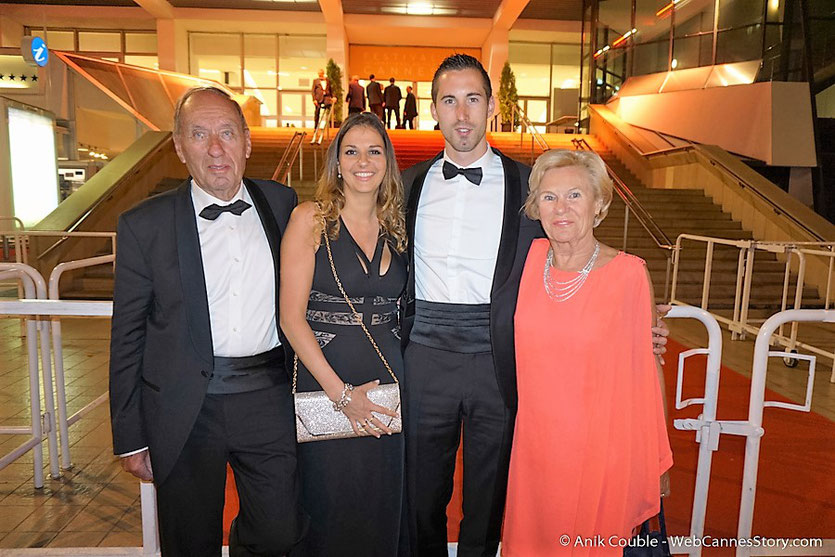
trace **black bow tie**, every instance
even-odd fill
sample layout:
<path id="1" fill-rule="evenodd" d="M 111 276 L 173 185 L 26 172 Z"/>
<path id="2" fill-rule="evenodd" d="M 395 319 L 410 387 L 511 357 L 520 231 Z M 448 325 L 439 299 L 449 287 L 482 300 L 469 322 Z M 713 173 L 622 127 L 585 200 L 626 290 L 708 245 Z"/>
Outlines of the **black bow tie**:
<path id="1" fill-rule="evenodd" d="M 199 214 L 199 216 L 205 219 L 214 221 L 219 217 L 221 213 L 228 212 L 233 214 L 239 216 L 252 206 L 244 200 L 240 199 L 231 204 L 222 206 L 216 204 L 212 204 L 204 208 Z"/>
<path id="2" fill-rule="evenodd" d="M 481 167 L 471 168 L 460 168 L 453 164 L 447 161 L 444 161 L 443 168 L 443 175 L 446 180 L 451 179 L 459 174 L 464 176 L 467 180 L 476 185 L 480 185 L 483 177 L 483 173 Z"/>

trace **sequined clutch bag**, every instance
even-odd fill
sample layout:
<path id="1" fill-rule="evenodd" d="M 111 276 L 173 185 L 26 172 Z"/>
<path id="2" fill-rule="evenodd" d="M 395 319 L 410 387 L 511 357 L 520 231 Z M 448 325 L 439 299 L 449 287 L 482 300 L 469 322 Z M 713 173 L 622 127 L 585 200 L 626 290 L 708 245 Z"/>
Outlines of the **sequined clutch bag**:
<path id="1" fill-rule="evenodd" d="M 294 397 L 297 439 L 299 443 L 306 442 L 358 437 L 352 428 L 349 420 L 342 412 L 334 409 L 334 405 L 324 391 L 297 392 L 298 364 L 298 356 L 294 356 L 292 392 Z M 385 407 L 400 415 L 401 405 L 399 383 L 397 378 L 346 293 L 338 276 L 334 263 L 327 232 L 324 238 L 331 270 L 339 290 L 374 349 L 394 382 L 380 385 L 368 391 L 367 396 L 372 403 Z M 402 420 L 374 412 L 375 417 L 388 427 L 392 433 L 400 433 L 402 429 Z"/>
<path id="2" fill-rule="evenodd" d="M 333 404 L 324 391 L 314 391 L 312 392 L 298 392 L 294 395 L 295 405 L 297 441 L 301 443 L 315 441 L 356 437 L 348 419 L 342 412 L 334 410 Z M 367 395 L 370 401 L 378 405 L 383 406 L 399 414 L 401 409 L 399 385 L 395 383 L 389 383 L 377 387 L 368 391 Z M 394 433 L 400 433 L 402 429 L 402 419 L 376 413 L 373 414 Z"/>

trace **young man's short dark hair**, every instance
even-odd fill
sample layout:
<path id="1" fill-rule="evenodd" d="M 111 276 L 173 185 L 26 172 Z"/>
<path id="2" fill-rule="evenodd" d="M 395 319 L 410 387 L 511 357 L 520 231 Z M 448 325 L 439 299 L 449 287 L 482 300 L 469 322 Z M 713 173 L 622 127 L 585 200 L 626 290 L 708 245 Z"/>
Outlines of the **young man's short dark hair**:
<path id="1" fill-rule="evenodd" d="M 369 79 L 370 80 L 374 80 L 375 78 L 375 74 L 370 74 Z"/>
<path id="2" fill-rule="evenodd" d="M 441 75 L 448 71 L 459 71 L 469 69 L 473 69 L 480 72 L 484 83 L 485 93 L 488 100 L 492 95 L 492 88 L 489 76 L 483 66 L 478 59 L 466 54 L 455 54 L 444 59 L 434 74 L 432 82 L 432 98 L 434 103 L 436 100 L 438 86 L 437 83 Z"/>
<path id="3" fill-rule="evenodd" d="M 395 78 L 393 77 L 391 77 L 389 81 L 389 82 L 393 84 L 394 82 L 395 84 Z"/>

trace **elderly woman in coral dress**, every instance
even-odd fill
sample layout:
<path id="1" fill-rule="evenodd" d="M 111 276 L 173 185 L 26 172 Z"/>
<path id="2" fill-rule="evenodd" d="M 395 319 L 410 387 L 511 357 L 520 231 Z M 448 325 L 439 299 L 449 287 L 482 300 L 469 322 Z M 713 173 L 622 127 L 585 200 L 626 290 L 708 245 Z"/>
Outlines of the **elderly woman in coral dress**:
<path id="1" fill-rule="evenodd" d="M 620 555 L 636 527 L 659 512 L 659 499 L 669 488 L 665 472 L 672 466 L 663 401 L 663 377 L 652 347 L 651 326 L 655 320 L 652 284 L 643 260 L 599 243 L 593 230 L 605 217 L 612 198 L 612 184 L 602 160 L 595 153 L 579 151 L 548 151 L 537 160 L 530 179 L 530 193 L 524 210 L 531 218 L 540 220 L 547 238 L 534 241 L 526 259 L 515 317 L 517 370 L 519 401 L 513 445 L 502 549 L 504 557 L 530 557 L 564 555 Z"/>

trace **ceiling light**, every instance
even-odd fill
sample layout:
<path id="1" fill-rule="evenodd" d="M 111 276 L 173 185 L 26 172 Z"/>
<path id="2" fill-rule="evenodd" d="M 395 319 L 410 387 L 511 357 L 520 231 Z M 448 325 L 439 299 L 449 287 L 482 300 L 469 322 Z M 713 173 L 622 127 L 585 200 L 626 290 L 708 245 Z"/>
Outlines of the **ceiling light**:
<path id="1" fill-rule="evenodd" d="M 412 2 L 407 5 L 407 14 L 412 15 L 432 15 L 434 10 L 433 5 L 427 2 Z"/>

